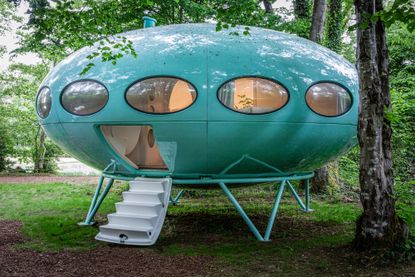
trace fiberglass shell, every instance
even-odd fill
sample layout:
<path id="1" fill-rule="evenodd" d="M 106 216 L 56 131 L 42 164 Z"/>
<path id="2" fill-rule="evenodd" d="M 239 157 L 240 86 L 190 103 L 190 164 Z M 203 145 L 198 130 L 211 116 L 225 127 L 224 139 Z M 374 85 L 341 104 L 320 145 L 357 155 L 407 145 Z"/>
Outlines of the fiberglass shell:
<path id="1" fill-rule="evenodd" d="M 249 36 L 242 35 L 243 27 L 238 27 L 240 36 L 230 35 L 231 30 L 216 31 L 213 24 L 185 24 L 142 29 L 122 34 L 133 42 L 137 58 L 127 55 L 120 59 L 115 66 L 108 62 L 101 62 L 99 58 L 92 61 L 95 65 L 83 77 L 79 74 L 90 61 L 86 58 L 97 46 L 84 48 L 69 56 L 53 69 L 41 86 L 50 88 L 52 96 L 52 106 L 49 116 L 39 119 L 49 137 L 69 153 L 84 163 L 101 170 L 113 160 L 119 164 L 118 172 L 132 175 L 159 174 L 187 177 L 215 176 L 246 154 L 260 162 L 245 159 L 227 173 L 251 176 L 274 173 L 262 164 L 263 162 L 286 173 L 311 171 L 346 151 L 356 143 L 356 132 L 358 101 L 358 88 L 356 72 L 354 66 L 335 53 L 310 41 L 292 35 L 259 28 L 251 28 Z M 175 77 L 184 80 L 195 87 L 197 95 L 194 102 L 184 110 L 166 114 L 154 114 L 137 111 L 128 104 L 125 97 L 126 90 L 138 80 L 159 76 Z M 283 107 L 275 111 L 262 114 L 244 114 L 225 107 L 218 99 L 218 89 L 229 80 L 247 76 L 265 78 L 276 82 L 288 91 L 288 101 Z M 167 169 L 162 171 L 134 168 L 123 160 L 105 140 L 100 130 L 100 125 L 149 125 L 153 127 L 155 140 Z M 67 85 L 82 79 L 98 80 L 108 91 L 108 98 L 104 107 L 96 113 L 82 116 L 71 114 L 62 107 L 61 94 Z M 350 93 L 352 101 L 350 109 L 342 115 L 330 117 L 317 114 L 310 109 L 305 101 L 308 87 L 320 82 L 331 82 L 339 85 Z"/>

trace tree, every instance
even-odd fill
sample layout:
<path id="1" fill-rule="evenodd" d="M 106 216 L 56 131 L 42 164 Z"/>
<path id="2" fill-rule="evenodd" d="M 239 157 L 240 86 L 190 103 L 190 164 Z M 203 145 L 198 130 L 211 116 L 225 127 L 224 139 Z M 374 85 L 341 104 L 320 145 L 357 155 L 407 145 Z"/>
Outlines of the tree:
<path id="1" fill-rule="evenodd" d="M 294 16 L 298 19 L 305 19 L 309 20 L 310 18 L 310 0 L 295 0 L 293 1 L 294 11 Z"/>
<path id="2" fill-rule="evenodd" d="M 387 114 L 392 123 L 393 133 L 392 141 L 393 145 L 393 165 L 395 176 L 402 182 L 407 182 L 415 179 L 415 139 L 414 141 L 415 128 L 415 32 L 408 32 L 407 25 L 399 22 L 389 26 L 387 34 L 387 39 L 389 54 L 389 61 L 392 104 L 392 113 Z"/>
<path id="3" fill-rule="evenodd" d="M 312 23 L 310 31 L 310 40 L 320 43 L 322 42 L 323 36 L 325 18 L 326 6 L 326 1 L 324 0 L 314 0 L 313 12 L 312 19 Z"/>
<path id="4" fill-rule="evenodd" d="M 54 164 L 54 157 L 62 152 L 47 139 L 36 118 L 36 114 L 34 105 L 34 101 L 39 85 L 48 72 L 48 66 L 43 64 L 35 65 L 13 64 L 9 66 L 8 70 L 0 74 L 0 118 L 2 126 L 2 131 L 7 135 L 6 146 L 8 150 L 7 156 L 15 157 L 26 162 L 30 161 L 34 163 L 34 172 L 47 172 L 53 170 Z"/>
<path id="5" fill-rule="evenodd" d="M 13 21 L 20 21 L 20 18 L 15 15 L 15 7 L 9 1 L 5 0 L 0 0 L 0 35 L 4 35 L 6 31 L 10 31 L 10 23 Z M 6 51 L 6 50 L 5 46 L 0 44 L 0 56 L 2 56 Z"/>
<path id="6" fill-rule="evenodd" d="M 342 8 L 342 0 L 330 0 L 329 4 L 327 20 L 327 26 L 325 44 L 328 48 L 338 53 L 340 52 L 342 44 L 341 40 L 343 31 L 342 26 L 343 13 Z"/>
<path id="7" fill-rule="evenodd" d="M 393 195 L 393 183 L 391 137 L 392 130 L 390 121 L 385 114 L 390 108 L 390 97 L 388 71 L 388 52 L 386 41 L 384 24 L 380 18 L 375 21 L 369 19 L 383 10 L 382 0 L 356 0 L 355 5 L 358 25 L 357 34 L 357 67 L 359 75 L 360 95 L 360 103 L 358 129 L 358 139 L 361 150 L 360 157 L 360 174 L 359 178 L 361 191 L 360 198 L 364 211 L 357 221 L 356 231 L 354 243 L 358 249 L 371 249 L 381 247 L 393 247 L 407 239 L 408 233 L 408 228 L 396 214 L 395 201 Z"/>

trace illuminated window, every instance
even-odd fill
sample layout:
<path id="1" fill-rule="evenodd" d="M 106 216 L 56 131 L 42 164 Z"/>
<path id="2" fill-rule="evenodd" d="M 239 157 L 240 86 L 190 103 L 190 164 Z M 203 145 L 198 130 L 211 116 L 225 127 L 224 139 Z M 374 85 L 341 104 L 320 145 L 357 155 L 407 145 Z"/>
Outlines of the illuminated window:
<path id="1" fill-rule="evenodd" d="M 191 84 L 183 80 L 172 77 L 155 77 L 140 81 L 132 85 L 126 92 L 126 99 L 129 104 L 130 105 L 137 110 L 149 113 L 162 114 L 177 112 L 187 108 L 195 101 L 197 95 L 196 90 Z"/>
<path id="2" fill-rule="evenodd" d="M 257 77 L 246 77 L 240 78 L 228 82 L 221 86 L 218 92 L 218 99 L 227 107 L 238 112 L 250 114 L 259 114 L 268 113 L 280 109 L 287 103 L 289 98 L 287 90 L 282 85 L 270 80 Z"/>
<path id="3" fill-rule="evenodd" d="M 73 114 L 80 115 L 89 115 L 97 112 L 101 110 L 106 104 L 108 100 L 108 92 L 106 88 L 101 84 L 95 81 L 89 80 L 81 80 L 73 83 L 67 86 L 63 91 L 61 97 L 61 102 L 63 107 L 69 112 Z"/>
<path id="4" fill-rule="evenodd" d="M 316 84 L 309 88 L 306 94 L 306 101 L 308 106 L 315 112 L 321 115 L 328 116 L 337 116 L 341 115 L 345 113 L 351 108 L 352 104 L 352 97 L 345 89 L 338 85 L 333 83 L 329 83 L 325 82 Z"/>
<path id="5" fill-rule="evenodd" d="M 47 117 L 49 115 L 51 108 L 52 102 L 50 89 L 47 87 L 43 87 L 38 93 L 36 100 L 37 113 L 42 119 Z"/>

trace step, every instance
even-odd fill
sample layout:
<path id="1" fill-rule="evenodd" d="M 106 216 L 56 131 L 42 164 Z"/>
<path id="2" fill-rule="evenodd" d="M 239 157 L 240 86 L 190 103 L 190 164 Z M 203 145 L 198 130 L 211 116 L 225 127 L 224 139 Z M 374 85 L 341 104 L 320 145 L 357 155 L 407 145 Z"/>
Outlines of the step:
<path id="1" fill-rule="evenodd" d="M 143 178 L 138 178 L 130 183 L 130 190 L 122 193 L 124 202 L 116 203 L 116 213 L 108 214 L 108 224 L 100 227 L 100 232 L 95 239 L 114 243 L 132 245 L 151 245 L 155 243 L 160 233 L 165 218 L 171 192 L 172 178 L 157 179 Z"/>
<path id="2" fill-rule="evenodd" d="M 151 181 L 134 180 L 129 182 L 130 187 L 130 191 L 142 191 L 140 190 L 152 191 L 163 192 L 164 190 L 164 186 L 162 182 L 158 181 L 159 182 Z"/>
<path id="3" fill-rule="evenodd" d="M 143 191 L 137 192 L 127 191 L 122 193 L 123 198 L 125 202 L 134 202 L 145 203 L 158 204 L 162 204 L 162 201 L 164 192 L 155 192 Z"/>
<path id="4" fill-rule="evenodd" d="M 157 216 L 141 215 L 132 215 L 126 214 L 114 213 L 108 215 L 108 220 L 109 224 L 115 225 L 126 226 L 135 227 L 139 227 L 154 228 L 154 226 L 156 222 L 158 217 Z"/>
<path id="5" fill-rule="evenodd" d="M 143 214 L 156 216 L 160 213 L 162 208 L 162 204 L 145 203 L 129 202 L 120 202 L 115 204 L 116 206 L 116 213 L 129 214 L 135 215 L 139 214 Z"/>
<path id="6" fill-rule="evenodd" d="M 151 237 L 152 228 L 144 227 L 134 227 L 134 228 L 127 226 L 118 225 L 110 224 L 100 226 L 100 231 L 95 239 L 108 242 L 125 244 L 134 245 L 148 245 L 152 244 Z"/>

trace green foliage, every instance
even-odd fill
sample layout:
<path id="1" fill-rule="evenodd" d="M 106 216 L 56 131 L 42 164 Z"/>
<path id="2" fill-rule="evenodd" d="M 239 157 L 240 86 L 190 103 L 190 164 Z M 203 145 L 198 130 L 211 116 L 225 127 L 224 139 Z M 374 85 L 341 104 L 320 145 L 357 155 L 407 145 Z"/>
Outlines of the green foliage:
<path id="1" fill-rule="evenodd" d="M 393 136 L 392 140 L 393 144 L 394 171 L 397 178 L 404 182 L 410 180 L 415 179 L 415 142 L 414 138 L 415 130 L 415 43 L 415 34 L 408 31 L 403 23 L 398 23 L 391 26 L 388 30 L 387 39 L 389 50 L 390 72 L 390 80 L 392 100 L 392 113 L 388 115 L 391 120 L 393 129 Z"/>
<path id="2" fill-rule="evenodd" d="M 24 162 L 35 161 L 39 159 L 39 154 L 36 154 L 36 148 L 35 146 L 38 142 L 38 131 L 40 127 L 37 121 L 34 102 L 39 85 L 48 72 L 48 67 L 43 64 L 34 65 L 12 64 L 7 71 L 0 73 L 0 119 L 6 132 L 4 134 L 8 134 L 8 140 L 5 140 L 7 152 L 7 156 L 14 157 Z M 60 152 L 50 141 L 46 143 L 45 162 L 45 169 L 53 170 L 53 159 Z"/>
<path id="3" fill-rule="evenodd" d="M 15 8 L 12 3 L 9 2 L 11 1 L 4 0 L 0 0 L 0 35 L 3 35 L 6 31 L 10 30 L 10 25 L 12 21 L 21 21 L 21 18 L 15 15 Z"/>
<path id="4" fill-rule="evenodd" d="M 11 151 L 10 149 L 11 143 L 8 130 L 2 125 L 4 124 L 0 124 L 0 172 L 4 171 L 8 167 L 9 163 L 6 158 L 10 155 Z"/>
<path id="5" fill-rule="evenodd" d="M 374 16 L 371 20 L 374 21 L 380 17 L 387 27 L 389 27 L 398 22 L 404 23 L 410 32 L 415 31 L 415 5 L 413 0 L 395 0 L 389 4 L 386 10 L 381 13 Z"/>
<path id="6" fill-rule="evenodd" d="M 343 19 L 342 0 L 330 0 L 328 14 L 326 24 L 326 29 L 325 36 L 324 45 L 330 49 L 338 53 L 340 52 L 342 44 L 342 35 L 344 30 L 342 28 L 342 17 Z"/>
<path id="7" fill-rule="evenodd" d="M 307 19 L 295 19 L 297 20 L 292 20 L 281 23 L 276 29 L 280 31 L 282 31 L 295 34 L 299 36 L 304 38 L 308 38 L 309 36 L 309 32 L 311 25 L 311 21 Z"/>
<path id="8" fill-rule="evenodd" d="M 415 192 L 415 181 L 409 181 L 404 183 L 398 182 L 395 186 L 395 195 L 397 200 L 396 204 L 398 213 L 401 218 L 406 222 L 411 229 L 411 233 L 415 236 L 415 196 L 414 198 Z"/>
<path id="9" fill-rule="evenodd" d="M 311 17 L 312 1 L 310 0 L 294 0 L 293 3 L 293 7 L 294 7 L 293 11 L 294 15 L 297 19 L 306 19 L 310 21 Z"/>
<path id="10" fill-rule="evenodd" d="M 339 158 L 340 178 L 341 180 L 347 187 L 354 188 L 358 187 L 359 183 L 359 169 L 360 151 L 358 146 L 355 146 L 348 154 L 343 156 Z"/>

